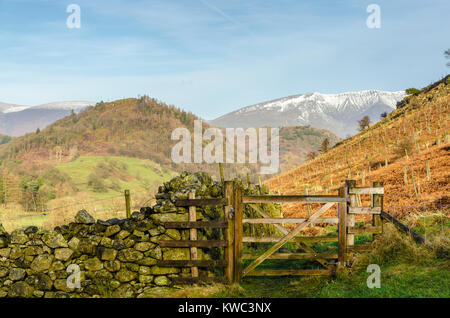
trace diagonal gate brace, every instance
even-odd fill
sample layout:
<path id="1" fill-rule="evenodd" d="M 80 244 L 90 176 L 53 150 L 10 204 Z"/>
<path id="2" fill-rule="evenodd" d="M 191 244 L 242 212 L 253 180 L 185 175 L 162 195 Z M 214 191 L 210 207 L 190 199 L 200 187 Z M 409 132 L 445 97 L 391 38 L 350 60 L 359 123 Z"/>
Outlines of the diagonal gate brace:
<path id="1" fill-rule="evenodd" d="M 249 204 L 250 207 L 258 213 L 265 218 L 270 218 L 270 216 L 258 207 L 253 205 L 254 204 Z M 298 244 L 301 248 L 307 252 L 316 254 L 316 251 L 303 242 L 298 243 Z M 271 224 L 274 226 L 283 234 L 286 235 L 290 232 L 287 230 L 282 226 L 278 224 Z M 327 268 L 330 269 L 330 265 L 328 261 L 325 259 L 319 258 L 315 260 Z M 329 205 L 328 209 L 333 205 L 332 203 L 328 203 L 325 205 Z"/>
<path id="2" fill-rule="evenodd" d="M 271 248 L 261 255 L 253 262 L 246 268 L 242 271 L 242 278 L 248 274 L 252 271 L 265 260 L 271 256 L 274 253 L 281 247 L 293 238 L 302 230 L 311 223 L 318 218 L 331 207 L 335 203 L 328 203 L 323 206 L 306 220 L 306 221 L 302 223 L 298 226 L 292 231 L 286 235 L 278 242 L 274 245 Z"/>

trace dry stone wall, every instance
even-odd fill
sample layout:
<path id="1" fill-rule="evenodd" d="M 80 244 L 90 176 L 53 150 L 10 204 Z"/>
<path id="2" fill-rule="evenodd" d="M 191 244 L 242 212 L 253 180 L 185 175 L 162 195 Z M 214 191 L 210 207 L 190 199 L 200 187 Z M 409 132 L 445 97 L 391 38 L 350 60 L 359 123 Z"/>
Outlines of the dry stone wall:
<path id="1" fill-rule="evenodd" d="M 174 206 L 175 199 L 187 198 L 189 192 L 194 191 L 197 198 L 211 198 L 222 197 L 223 191 L 221 184 L 213 181 L 209 175 L 204 173 L 184 173 L 160 187 L 156 196 L 157 202 L 156 206 L 143 208 L 139 211 L 133 212 L 130 219 L 95 220 L 87 211 L 82 210 L 77 213 L 74 222 L 56 228 L 52 231 L 43 230 L 33 226 L 7 233 L 0 223 L 0 298 L 5 297 L 143 297 L 153 295 L 158 288 L 172 286 L 172 278 L 178 276 L 190 276 L 190 269 L 156 266 L 158 260 L 174 260 L 189 259 L 189 248 L 160 248 L 158 241 L 163 240 L 172 240 L 189 239 L 189 232 L 163 228 L 163 222 L 188 220 L 188 209 Z M 198 220 L 215 220 L 223 218 L 223 206 L 197 208 Z M 199 253 L 199 259 L 215 259 L 221 257 L 222 252 L 219 248 Z M 218 230 L 199 231 L 199 238 L 219 239 L 223 234 Z M 80 277 L 80 285 L 76 284 L 76 277 Z M 215 274 L 200 272 L 201 275 Z"/>

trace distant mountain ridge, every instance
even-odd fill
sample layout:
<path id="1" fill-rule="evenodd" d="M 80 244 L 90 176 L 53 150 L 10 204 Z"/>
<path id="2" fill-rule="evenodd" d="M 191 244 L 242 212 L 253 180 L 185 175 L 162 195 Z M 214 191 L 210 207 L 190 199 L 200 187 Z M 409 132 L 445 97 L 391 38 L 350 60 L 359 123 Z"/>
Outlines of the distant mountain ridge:
<path id="1" fill-rule="evenodd" d="M 61 102 L 55 102 L 32 106 L 20 105 L 4 103 L 0 103 L 0 134 L 4 134 L 12 136 L 20 136 L 37 130 L 38 128 L 42 130 L 42 129 L 56 121 L 69 115 L 73 109 L 76 114 L 88 107 L 96 104 L 88 101 L 63 101 Z"/>
<path id="2" fill-rule="evenodd" d="M 28 109 L 56 109 L 73 110 L 77 112 L 89 106 L 94 106 L 95 104 L 94 102 L 86 101 L 59 101 L 53 102 L 32 106 L 26 105 L 21 105 L 5 103 L 0 102 L 0 112 L 5 113 L 9 113 L 22 111 Z"/>
<path id="3" fill-rule="evenodd" d="M 377 122 L 384 111 L 388 113 L 394 110 L 397 102 L 403 99 L 407 95 L 402 91 L 392 92 L 373 90 L 367 90 L 358 92 L 349 92 L 337 94 L 330 94 L 312 93 L 290 96 L 245 107 L 210 121 L 211 124 L 224 127 L 261 127 L 265 126 L 276 127 L 310 125 L 317 128 L 327 129 L 341 137 L 357 133 L 357 121 L 367 114 L 371 119 L 372 123 Z"/>

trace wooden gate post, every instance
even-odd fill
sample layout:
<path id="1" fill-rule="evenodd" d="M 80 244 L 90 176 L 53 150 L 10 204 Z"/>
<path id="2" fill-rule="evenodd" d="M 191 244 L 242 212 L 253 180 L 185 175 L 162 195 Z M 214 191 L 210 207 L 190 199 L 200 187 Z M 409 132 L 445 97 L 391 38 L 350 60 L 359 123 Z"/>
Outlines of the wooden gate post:
<path id="1" fill-rule="evenodd" d="M 241 278 L 242 272 L 242 265 L 241 261 L 242 251 L 242 235 L 243 231 L 242 220 L 243 214 L 242 193 L 242 189 L 235 185 L 234 212 L 234 282 L 239 282 Z"/>
<path id="2" fill-rule="evenodd" d="M 189 206 L 189 222 L 195 222 L 197 221 L 196 208 L 195 206 Z M 198 254 L 197 247 L 192 246 L 191 248 L 190 246 L 190 259 L 194 261 L 198 259 Z M 190 240 L 193 241 L 197 241 L 197 230 L 196 228 L 192 228 L 188 231 L 190 231 Z M 198 277 L 198 267 L 193 266 L 191 270 L 192 277 Z M 190 200 L 195 199 L 195 193 L 193 192 L 189 192 L 188 197 Z"/>
<path id="3" fill-rule="evenodd" d="M 340 202 L 338 205 L 338 257 L 339 267 L 345 266 L 347 249 L 347 218 L 348 206 L 347 202 Z M 342 198 L 348 198 L 348 187 L 346 183 L 344 186 L 339 189 L 339 196 Z"/>
<path id="4" fill-rule="evenodd" d="M 225 181 L 225 193 L 224 193 L 226 201 L 225 210 L 225 220 L 229 223 L 225 231 L 225 238 L 227 242 L 227 246 L 225 249 L 225 259 L 227 263 L 227 267 L 225 269 L 225 275 L 229 283 L 234 283 L 234 221 L 234 216 L 231 212 L 231 209 L 234 205 L 234 183 L 231 181 Z"/>
<path id="5" fill-rule="evenodd" d="M 350 202 L 347 207 L 347 227 L 353 227 L 355 224 L 355 214 L 348 214 L 350 207 L 356 207 L 357 203 L 357 196 L 354 194 L 350 195 L 349 193 L 350 201 Z M 353 246 L 354 246 L 354 234 L 347 234 L 347 248 Z M 348 189 L 357 187 L 356 186 L 356 180 L 347 180 L 345 181 L 347 188 Z"/>
<path id="6" fill-rule="evenodd" d="M 373 194 L 371 195 L 372 207 L 380 207 L 382 212 L 383 210 L 383 194 Z M 373 217 L 373 221 L 372 219 L 373 226 L 375 226 L 383 228 L 383 223 L 381 219 L 381 215 L 379 214 L 374 214 Z M 383 187 L 383 182 L 373 182 L 373 187 Z M 373 238 L 375 239 L 377 235 L 373 233 Z"/>

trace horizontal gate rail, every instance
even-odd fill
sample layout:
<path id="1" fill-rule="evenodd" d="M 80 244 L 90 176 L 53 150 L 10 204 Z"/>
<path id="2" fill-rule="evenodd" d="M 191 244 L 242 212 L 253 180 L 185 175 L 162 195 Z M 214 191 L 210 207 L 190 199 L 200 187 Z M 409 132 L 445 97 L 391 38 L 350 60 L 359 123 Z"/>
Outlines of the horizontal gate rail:
<path id="1" fill-rule="evenodd" d="M 283 223 L 289 224 L 287 223 L 296 224 L 300 224 L 308 220 L 304 218 L 253 218 L 251 219 L 244 219 L 243 218 L 242 223 L 254 224 L 285 224 Z M 338 218 L 322 218 L 314 221 L 311 223 L 320 223 L 337 224 L 338 222 Z"/>
<path id="2" fill-rule="evenodd" d="M 227 266 L 227 262 L 224 260 L 161 260 L 157 262 L 157 266 L 166 267 L 164 266 L 175 267 L 223 267 Z"/>
<path id="3" fill-rule="evenodd" d="M 176 277 L 170 278 L 173 282 L 175 284 L 184 284 L 203 283 L 220 283 L 225 284 L 229 281 L 225 278 L 223 277 L 203 277 L 199 276 L 201 277 Z"/>
<path id="4" fill-rule="evenodd" d="M 228 226 L 228 222 L 226 221 L 198 221 L 196 222 L 166 222 L 164 223 L 164 227 L 168 229 L 189 229 L 193 228 L 197 229 L 202 228 L 227 228 Z"/>
<path id="5" fill-rule="evenodd" d="M 250 273 L 245 276 L 315 276 L 328 275 L 332 275 L 334 271 L 329 269 L 325 270 L 254 270 Z"/>
<path id="6" fill-rule="evenodd" d="M 212 247 L 225 247 L 228 245 L 227 241 L 223 240 L 212 241 L 202 240 L 181 240 L 177 241 L 173 240 L 164 240 L 160 241 L 159 242 L 160 247 L 201 247 L 205 248 Z"/>
<path id="7" fill-rule="evenodd" d="M 306 243 L 327 242 L 337 242 L 339 237 L 335 236 L 316 236 L 306 237 L 298 236 L 294 238 L 290 241 L 294 241 L 298 243 Z M 279 241 L 282 237 L 243 237 L 242 240 L 245 243 L 274 243 Z"/>
<path id="8" fill-rule="evenodd" d="M 381 207 L 350 207 L 348 213 L 353 214 L 381 214 Z"/>
<path id="9" fill-rule="evenodd" d="M 348 194 L 384 194 L 384 187 L 350 187 L 349 190 Z"/>
<path id="10" fill-rule="evenodd" d="M 339 254 L 335 253 L 275 253 L 271 255 L 266 259 L 280 259 L 284 260 L 295 259 L 315 259 L 319 258 L 330 259 L 337 259 Z M 241 259 L 257 259 L 261 254 L 257 255 L 253 254 L 243 254 Z"/>
<path id="11" fill-rule="evenodd" d="M 330 203 L 347 202 L 349 198 L 338 197 L 340 196 L 324 195 L 243 195 L 242 199 L 242 203 L 246 204 L 247 203 L 299 203 L 303 202 L 314 203 Z"/>
<path id="12" fill-rule="evenodd" d="M 182 207 L 191 207 L 193 206 L 198 207 L 203 206 L 220 205 L 225 204 L 225 200 L 221 199 L 213 198 L 215 199 L 179 199 L 175 201 L 175 206 Z"/>

